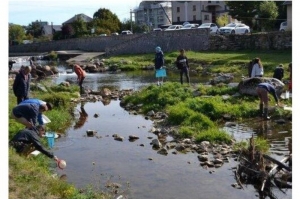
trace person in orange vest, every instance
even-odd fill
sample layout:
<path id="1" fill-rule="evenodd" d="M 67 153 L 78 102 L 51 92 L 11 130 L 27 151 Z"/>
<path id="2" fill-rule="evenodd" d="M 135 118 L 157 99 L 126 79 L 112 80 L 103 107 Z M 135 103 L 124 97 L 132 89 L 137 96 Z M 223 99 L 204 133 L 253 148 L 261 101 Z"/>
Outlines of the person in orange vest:
<path id="1" fill-rule="evenodd" d="M 82 85 L 84 80 L 86 76 L 86 72 L 77 64 L 72 65 L 74 66 L 74 70 L 78 78 L 77 78 L 80 89 L 80 93 L 83 94 L 83 89 Z"/>

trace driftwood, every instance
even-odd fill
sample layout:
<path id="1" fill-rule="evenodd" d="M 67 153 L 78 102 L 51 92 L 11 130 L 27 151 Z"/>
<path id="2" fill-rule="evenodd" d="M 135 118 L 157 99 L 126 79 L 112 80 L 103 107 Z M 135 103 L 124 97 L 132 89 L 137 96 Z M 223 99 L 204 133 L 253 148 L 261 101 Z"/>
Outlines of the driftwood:
<path id="1" fill-rule="evenodd" d="M 280 188 L 287 188 L 291 190 L 292 186 L 289 182 L 293 181 L 292 180 L 292 170 L 291 166 L 292 158 L 291 150 L 289 156 L 284 158 L 280 161 L 273 158 L 256 150 L 254 137 L 253 134 L 249 141 L 249 146 L 247 150 L 242 150 L 239 157 L 239 164 L 234 172 L 236 180 L 239 186 L 243 188 L 243 183 L 247 184 L 251 183 L 258 189 L 261 196 L 267 196 L 272 199 L 278 198 L 272 193 L 271 189 L 278 188 L 281 192 L 286 193 Z M 292 149 L 290 140 L 288 147 Z M 285 164 L 289 162 L 288 166 Z"/>

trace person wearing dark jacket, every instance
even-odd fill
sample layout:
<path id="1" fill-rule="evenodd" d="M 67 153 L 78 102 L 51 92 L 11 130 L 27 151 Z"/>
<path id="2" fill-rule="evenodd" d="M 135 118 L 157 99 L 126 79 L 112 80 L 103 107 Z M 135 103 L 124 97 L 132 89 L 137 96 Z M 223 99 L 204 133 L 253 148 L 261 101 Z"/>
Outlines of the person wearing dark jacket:
<path id="1" fill-rule="evenodd" d="M 46 104 L 41 105 L 29 103 L 23 103 L 25 104 L 20 104 L 13 108 L 12 110 L 11 117 L 17 121 L 18 122 L 24 125 L 28 128 L 32 128 L 36 125 L 37 121 L 38 114 L 48 110 L 48 108 Z"/>
<path id="2" fill-rule="evenodd" d="M 180 55 L 177 56 L 177 60 L 176 61 L 177 67 L 180 71 L 180 81 L 182 85 L 183 83 L 183 73 L 186 77 L 188 85 L 189 83 L 190 85 L 189 69 L 189 66 L 188 59 L 185 54 L 185 50 L 184 49 L 180 49 Z"/>
<path id="3" fill-rule="evenodd" d="M 284 71 L 283 66 L 281 63 L 280 65 L 276 67 L 273 74 L 273 78 L 275 78 L 281 81 L 284 76 Z"/>
<path id="4" fill-rule="evenodd" d="M 159 46 L 158 45 L 155 49 L 156 52 L 154 61 L 155 65 L 155 70 L 159 70 L 162 69 L 163 65 L 164 67 L 164 56 L 163 52 Z M 161 82 L 160 82 L 158 77 L 158 81 L 157 83 L 159 86 L 162 82 L 163 84 L 163 77 L 161 77 Z"/>
<path id="5" fill-rule="evenodd" d="M 40 106 L 41 105 L 45 105 L 47 106 L 47 110 L 52 110 L 52 106 L 53 108 L 52 104 L 51 104 L 47 102 L 45 102 L 41 100 L 33 98 L 28 99 L 24 100 L 19 104 L 36 104 Z M 42 114 L 40 111 L 38 114 L 37 120 L 39 124 L 40 125 L 44 125 L 43 118 L 42 119 Z"/>
<path id="6" fill-rule="evenodd" d="M 13 147 L 16 151 L 17 153 L 27 155 L 34 150 L 38 150 L 39 151 L 45 155 L 50 158 L 52 158 L 56 161 L 58 161 L 57 157 L 53 155 L 53 153 L 49 151 L 42 145 L 40 141 L 40 137 L 44 137 L 42 136 L 45 135 L 45 128 L 43 125 L 39 125 L 34 129 L 28 129 L 26 128 L 20 131 L 10 140 L 9 145 Z"/>
<path id="7" fill-rule="evenodd" d="M 20 69 L 19 73 L 16 76 L 14 80 L 13 86 L 13 90 L 14 94 L 17 98 L 17 104 L 26 99 L 28 99 L 28 97 L 30 89 L 31 73 L 30 75 L 31 69 L 30 65 L 25 67 Z"/>
<path id="8" fill-rule="evenodd" d="M 256 89 L 258 96 L 260 100 L 260 114 L 264 117 L 262 118 L 267 119 L 267 120 L 271 118 L 268 115 L 268 100 L 269 102 L 268 93 L 269 93 L 273 96 L 277 104 L 275 105 L 281 106 L 279 103 L 279 99 L 276 93 L 275 87 L 272 84 L 268 83 L 264 82 L 266 83 L 261 83 L 257 85 Z"/>

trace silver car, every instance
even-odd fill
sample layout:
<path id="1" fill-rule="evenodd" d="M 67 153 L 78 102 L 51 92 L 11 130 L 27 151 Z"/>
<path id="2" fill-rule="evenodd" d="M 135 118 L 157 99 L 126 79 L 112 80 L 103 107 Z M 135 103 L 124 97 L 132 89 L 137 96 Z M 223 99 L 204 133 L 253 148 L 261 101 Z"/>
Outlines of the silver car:
<path id="1" fill-rule="evenodd" d="M 250 27 L 244 24 L 240 23 L 230 23 L 223 27 L 219 28 L 219 34 L 245 34 L 250 33 Z"/>
<path id="2" fill-rule="evenodd" d="M 218 34 L 219 30 L 218 26 L 214 23 L 205 23 L 201 24 L 198 28 L 198 29 L 209 28 L 210 29 L 210 33 Z"/>

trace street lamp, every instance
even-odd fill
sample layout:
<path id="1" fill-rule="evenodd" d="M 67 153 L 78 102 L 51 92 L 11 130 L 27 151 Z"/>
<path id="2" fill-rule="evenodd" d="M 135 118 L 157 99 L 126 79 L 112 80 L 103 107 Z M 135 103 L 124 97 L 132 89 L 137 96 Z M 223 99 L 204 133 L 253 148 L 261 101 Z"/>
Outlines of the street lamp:
<path id="1" fill-rule="evenodd" d="M 133 34 L 132 25 L 132 9 L 130 9 L 130 17 L 131 27 L 131 31 Z"/>

